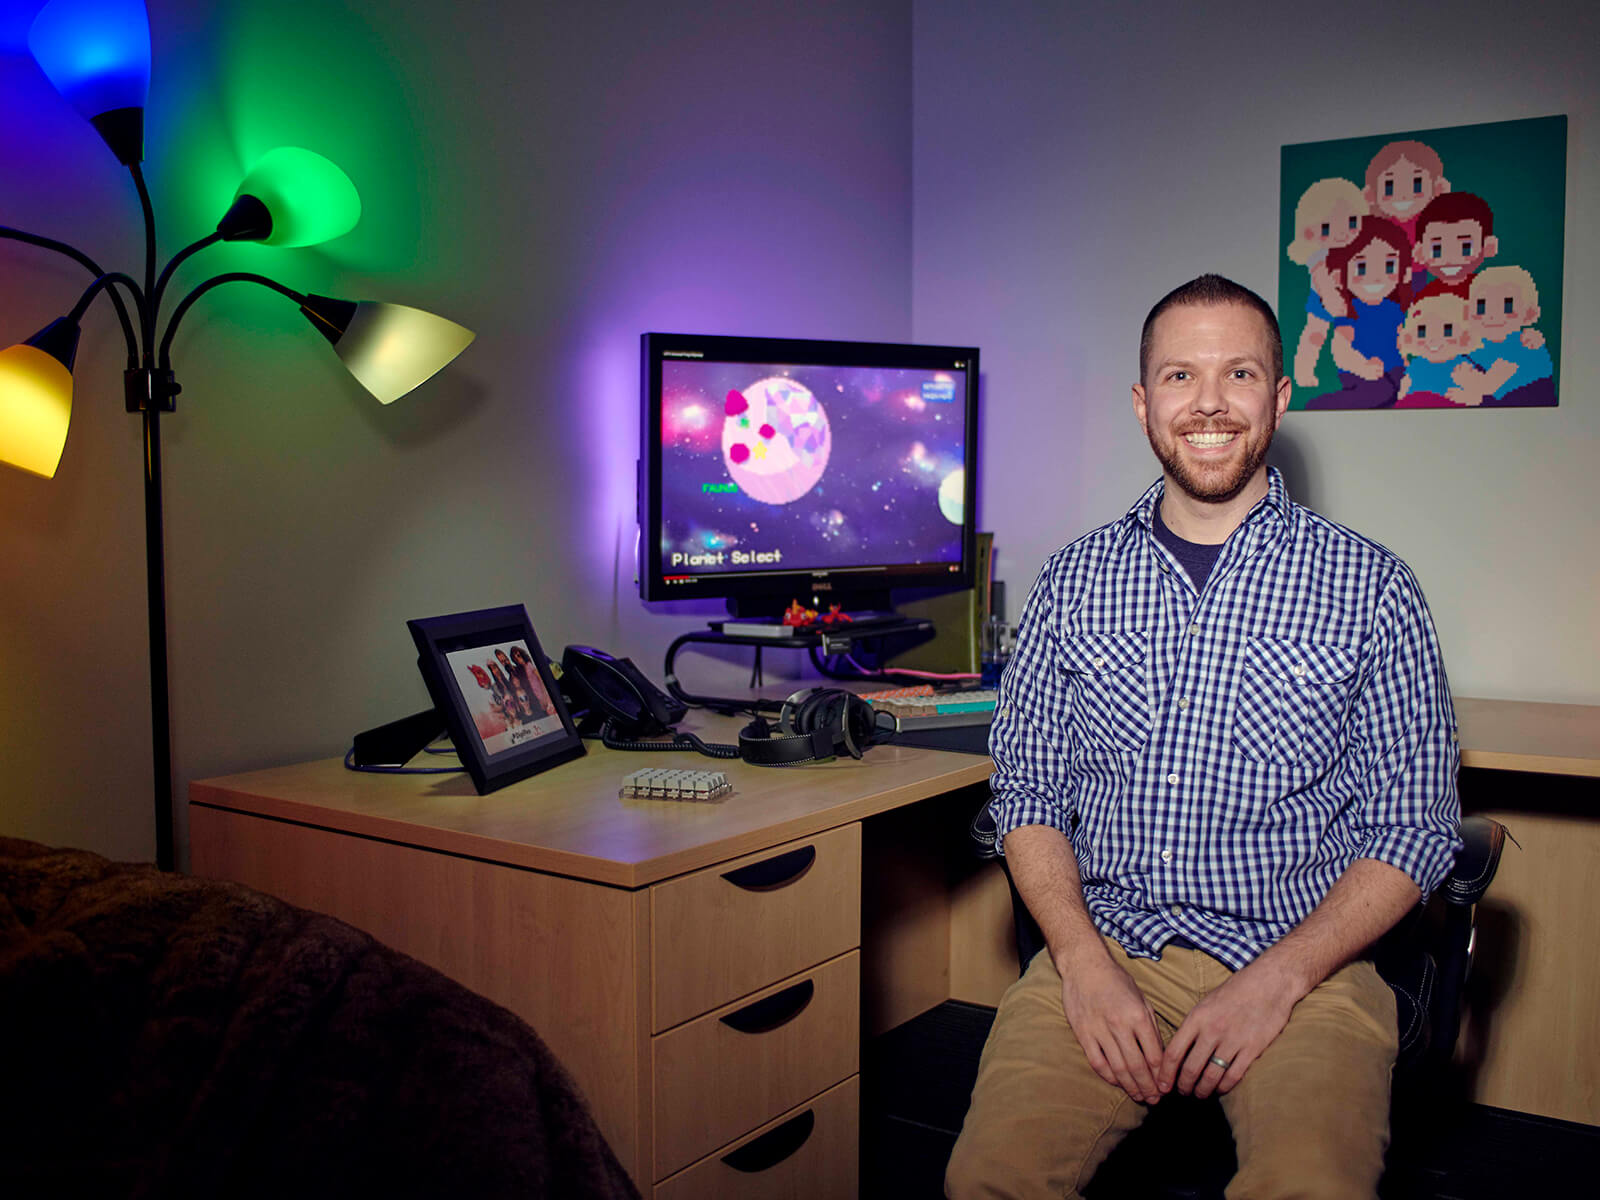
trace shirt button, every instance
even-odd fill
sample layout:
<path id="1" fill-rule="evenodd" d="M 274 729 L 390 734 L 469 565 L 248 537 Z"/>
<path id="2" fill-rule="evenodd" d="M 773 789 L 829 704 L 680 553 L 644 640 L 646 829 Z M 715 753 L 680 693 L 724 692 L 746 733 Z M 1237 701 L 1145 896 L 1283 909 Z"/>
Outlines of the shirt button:
<path id="1" fill-rule="evenodd" d="M 1180 710 L 1186 710 L 1190 702 L 1187 697 L 1180 697 L 1177 703 L 1177 705 Z"/>
<path id="2" fill-rule="evenodd" d="M 1184 906 L 1181 904 L 1175 904 L 1171 906 L 1171 911 L 1175 914 L 1181 914 L 1184 910 Z"/>
<path id="3" fill-rule="evenodd" d="M 1169 785 L 1176 785 L 1179 781 L 1179 776 L 1175 773 L 1169 773 L 1166 779 Z"/>
<path id="4" fill-rule="evenodd" d="M 1295 664 L 1292 669 L 1293 674 L 1299 678 L 1303 678 L 1307 673 L 1307 667 L 1303 664 Z"/>
<path id="5" fill-rule="evenodd" d="M 1170 850 L 1163 850 L 1160 855 L 1161 861 L 1164 863 L 1169 863 L 1172 861 L 1173 855 Z"/>
<path id="6" fill-rule="evenodd" d="M 1198 635 L 1200 627 L 1196 624 L 1192 624 L 1188 629 L 1189 636 L 1194 636 Z"/>
<path id="7" fill-rule="evenodd" d="M 1103 657 L 1097 656 L 1092 659 L 1092 665 L 1097 669 L 1104 667 L 1104 661 Z"/>

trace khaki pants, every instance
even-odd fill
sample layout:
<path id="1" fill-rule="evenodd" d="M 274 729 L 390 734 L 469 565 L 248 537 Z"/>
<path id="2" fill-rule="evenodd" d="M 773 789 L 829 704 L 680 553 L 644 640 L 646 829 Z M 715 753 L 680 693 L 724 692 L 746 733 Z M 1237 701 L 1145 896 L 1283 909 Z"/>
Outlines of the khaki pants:
<path id="1" fill-rule="evenodd" d="M 1393 994 L 1368 961 L 1357 961 L 1334 974 L 1297 1004 L 1285 1029 L 1250 1068 L 1238 1086 L 1221 1100 L 1235 1138 L 1240 1169 L 1227 1190 L 1228 1200 L 1281 1200 L 1291 1197 L 1361 1200 L 1375 1196 L 1388 1140 L 1389 1084 L 1398 1042 Z M 1118 1142 L 1141 1122 L 1149 1110 L 1094 1074 L 1063 1013 L 1060 979 L 1048 954 L 1042 952 L 1004 996 L 983 1053 L 972 1102 L 946 1174 L 946 1194 L 956 1200 L 978 1197 L 1077 1197 Z M 1200 951 L 1167 946 L 1160 961 L 1130 957 L 1109 938 L 1108 947 L 1152 1004 L 1163 1040 L 1168 1042 L 1188 1011 L 1231 975 L 1229 968 Z"/>

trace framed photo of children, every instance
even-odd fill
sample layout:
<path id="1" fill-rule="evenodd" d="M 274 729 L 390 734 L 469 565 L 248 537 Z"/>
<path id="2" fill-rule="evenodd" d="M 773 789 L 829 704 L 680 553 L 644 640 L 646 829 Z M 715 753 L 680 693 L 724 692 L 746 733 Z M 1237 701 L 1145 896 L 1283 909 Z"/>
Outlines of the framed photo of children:
<path id="1" fill-rule="evenodd" d="M 525 609 L 520 605 L 407 621 L 419 654 L 419 668 L 458 753 L 480 795 L 583 754 L 585 749 L 555 684 Z"/>
<path id="2" fill-rule="evenodd" d="M 1290 408 L 1311 410 L 1513 408 L 1558 405 L 1562 313 L 1567 117 L 1540 118 L 1290 145 L 1281 150 L 1279 311 L 1287 366 L 1295 385 Z"/>

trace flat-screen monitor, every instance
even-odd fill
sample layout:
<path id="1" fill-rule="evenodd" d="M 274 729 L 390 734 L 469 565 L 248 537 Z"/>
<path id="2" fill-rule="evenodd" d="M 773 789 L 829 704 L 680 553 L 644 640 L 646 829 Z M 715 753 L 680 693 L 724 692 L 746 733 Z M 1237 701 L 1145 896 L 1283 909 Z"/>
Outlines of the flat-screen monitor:
<path id="1" fill-rule="evenodd" d="M 847 611 L 888 608 L 892 589 L 971 587 L 974 582 L 978 349 L 937 346 L 649 333 L 642 337 L 642 423 L 639 482 L 640 590 L 645 601 L 723 596 L 736 616 L 778 614 L 793 601 L 824 610 L 837 603 Z"/>

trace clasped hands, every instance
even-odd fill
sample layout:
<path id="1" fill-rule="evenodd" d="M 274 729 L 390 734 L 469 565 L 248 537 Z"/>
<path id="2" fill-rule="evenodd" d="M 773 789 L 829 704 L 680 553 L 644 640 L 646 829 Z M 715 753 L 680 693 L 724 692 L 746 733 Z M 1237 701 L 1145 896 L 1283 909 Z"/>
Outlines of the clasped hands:
<path id="1" fill-rule="evenodd" d="M 1229 1092 L 1239 1083 L 1255 1060 L 1282 1031 L 1302 993 L 1293 980 L 1260 959 L 1237 972 L 1193 1007 L 1167 1044 L 1163 1045 L 1153 1008 L 1126 971 L 1107 955 L 1087 955 L 1062 974 L 1064 1012 L 1095 1073 L 1136 1100 L 1149 1106 L 1174 1089 L 1201 1098 Z M 1214 1059 L 1228 1063 L 1225 1070 Z"/>

